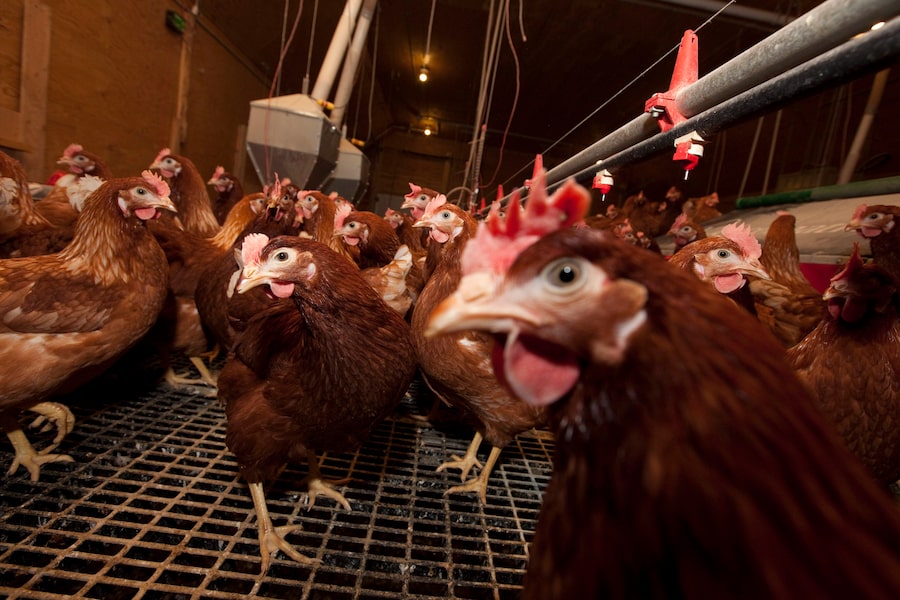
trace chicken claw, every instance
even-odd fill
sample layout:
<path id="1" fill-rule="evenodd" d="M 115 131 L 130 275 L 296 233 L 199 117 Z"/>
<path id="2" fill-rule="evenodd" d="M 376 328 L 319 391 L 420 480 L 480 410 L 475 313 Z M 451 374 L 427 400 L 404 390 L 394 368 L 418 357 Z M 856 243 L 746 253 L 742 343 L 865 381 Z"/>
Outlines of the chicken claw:
<path id="1" fill-rule="evenodd" d="M 50 454 L 37 452 L 28 440 L 23 431 L 16 424 L 15 429 L 6 429 L 6 433 L 16 452 L 10 468 L 7 473 L 8 476 L 16 472 L 20 466 L 26 468 L 30 475 L 30 479 L 33 483 L 39 480 L 41 465 L 52 462 L 73 462 L 74 460 L 71 456 L 64 454 Z"/>
<path id="2" fill-rule="evenodd" d="M 503 448 L 493 446 L 484 467 L 480 471 L 478 476 L 465 482 L 461 485 L 452 487 L 446 490 L 444 496 L 455 493 L 477 492 L 482 503 L 486 503 L 486 494 L 490 475 L 495 464 Z"/>
<path id="3" fill-rule="evenodd" d="M 332 487 L 336 485 L 344 485 L 350 481 L 349 477 L 336 480 L 327 480 L 322 478 L 318 461 L 314 452 L 309 451 L 308 454 L 308 463 L 309 473 L 303 480 L 308 486 L 307 504 L 309 509 L 313 506 L 318 495 L 332 498 L 346 510 L 351 510 L 351 506 L 344 496 Z"/>
<path id="4" fill-rule="evenodd" d="M 200 378 L 191 378 L 186 375 L 177 375 L 172 368 L 168 369 L 165 375 L 165 380 L 168 384 L 173 386 L 182 385 L 199 385 L 208 386 L 214 389 L 217 388 L 217 378 L 208 369 L 200 356 L 191 356 L 190 360 L 200 374 Z"/>
<path id="5" fill-rule="evenodd" d="M 57 447 L 64 437 L 73 430 L 75 422 L 75 417 L 69 408 L 65 405 L 53 402 L 43 402 L 29 408 L 28 410 L 38 414 L 38 418 L 32 422 L 30 427 L 37 429 L 40 432 L 48 431 L 51 423 L 55 426 L 57 431 L 52 444 L 40 451 L 39 454 L 47 454 Z"/>
<path id="6" fill-rule="evenodd" d="M 437 467 L 436 472 L 442 472 L 446 469 L 451 468 L 457 468 L 461 470 L 461 480 L 465 482 L 469 472 L 473 466 L 477 466 L 480 470 L 483 466 L 477 458 L 477 452 L 482 440 L 482 435 L 476 432 L 465 454 L 462 458 L 456 455 L 451 455 L 452 461 L 445 462 Z"/>
<path id="7" fill-rule="evenodd" d="M 272 556 L 277 550 L 281 550 L 289 557 L 301 564 L 317 564 L 320 560 L 304 556 L 283 538 L 290 533 L 302 529 L 302 525 L 293 525 L 274 527 L 268 512 L 262 483 L 248 483 L 257 516 L 257 525 L 261 556 L 261 570 L 260 575 L 265 575 L 270 565 Z"/>

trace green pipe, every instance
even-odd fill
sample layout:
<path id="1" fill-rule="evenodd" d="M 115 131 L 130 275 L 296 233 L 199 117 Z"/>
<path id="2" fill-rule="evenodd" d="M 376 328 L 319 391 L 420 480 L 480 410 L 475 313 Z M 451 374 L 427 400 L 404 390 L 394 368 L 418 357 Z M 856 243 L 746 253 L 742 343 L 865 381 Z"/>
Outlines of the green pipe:
<path id="1" fill-rule="evenodd" d="M 762 207 L 783 204 L 798 203 L 841 198 L 851 198 L 896 193 L 900 193 L 900 176 L 854 182 L 845 184 L 825 186 L 803 190 L 797 190 L 760 196 L 739 198 L 736 202 L 736 208 L 743 209 Z"/>

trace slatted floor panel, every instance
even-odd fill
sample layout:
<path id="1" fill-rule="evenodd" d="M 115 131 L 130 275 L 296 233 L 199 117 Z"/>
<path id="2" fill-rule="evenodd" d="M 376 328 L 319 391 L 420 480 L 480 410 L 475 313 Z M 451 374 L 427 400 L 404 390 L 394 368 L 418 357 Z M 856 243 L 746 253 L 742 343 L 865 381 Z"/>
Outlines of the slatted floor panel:
<path id="1" fill-rule="evenodd" d="M 115 371 L 66 400 L 78 419 L 75 428 L 58 449 L 73 456 L 76 462 L 45 465 L 39 482 L 31 483 L 25 470 L 0 478 L 0 598 L 196 599 L 246 597 L 316 599 L 437 598 L 505 599 L 518 597 L 543 490 L 551 473 L 552 438 L 545 430 L 524 434 L 505 450 L 491 480 L 484 506 L 471 494 L 444 496 L 445 489 L 459 482 L 458 470 L 439 474 L 434 469 L 453 454 L 463 454 L 469 440 L 467 431 L 450 428 L 434 429 L 417 419 L 420 404 L 415 385 L 395 416 L 383 422 L 356 453 L 323 456 L 322 471 L 327 478 L 352 478 L 339 488 L 352 505 L 348 512 L 326 497 L 306 507 L 305 465 L 290 465 L 266 493 L 274 525 L 301 524 L 303 529 L 288 536 L 289 541 L 317 564 L 301 565 L 278 553 L 265 577 L 259 577 L 260 556 L 250 494 L 224 441 L 225 415 L 215 398 Z M 11 447 L 5 440 L 0 447 L 3 471 L 11 465 Z M 118 399 L 104 402 L 97 399 L 108 395 Z"/>

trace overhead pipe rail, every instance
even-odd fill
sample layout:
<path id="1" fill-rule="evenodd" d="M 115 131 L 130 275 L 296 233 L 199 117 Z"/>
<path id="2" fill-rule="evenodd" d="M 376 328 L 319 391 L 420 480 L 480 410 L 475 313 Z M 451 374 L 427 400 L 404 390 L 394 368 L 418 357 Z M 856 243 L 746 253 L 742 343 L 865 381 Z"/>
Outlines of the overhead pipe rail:
<path id="1" fill-rule="evenodd" d="M 696 131 L 705 137 L 734 123 L 796 98 L 859 76 L 900 55 L 900 5 L 894 0 L 828 0 L 698 80 L 678 90 L 675 97 L 676 108 L 686 119 L 661 134 L 656 116 L 647 111 L 548 171 L 546 177 L 548 189 L 553 189 L 571 177 L 581 180 L 603 169 L 610 171 L 621 165 L 638 161 L 675 147 L 675 140 Z M 870 31 L 871 26 L 880 21 L 887 21 L 885 27 Z M 521 187 L 515 191 L 524 196 L 527 188 Z M 514 194 L 508 194 L 500 202 L 506 203 Z"/>

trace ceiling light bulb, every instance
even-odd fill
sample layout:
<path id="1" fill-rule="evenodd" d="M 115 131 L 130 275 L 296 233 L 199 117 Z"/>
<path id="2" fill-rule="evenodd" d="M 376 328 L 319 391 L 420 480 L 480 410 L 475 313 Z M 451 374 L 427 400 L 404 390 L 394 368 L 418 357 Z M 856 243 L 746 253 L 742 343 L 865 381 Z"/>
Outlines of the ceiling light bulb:
<path id="1" fill-rule="evenodd" d="M 428 67 L 423 65 L 420 69 L 418 77 L 419 81 L 423 83 L 427 81 L 429 76 L 429 71 Z"/>
<path id="2" fill-rule="evenodd" d="M 423 129 L 423 133 L 425 136 L 429 136 L 432 134 L 432 130 L 428 127 L 426 126 L 424 130 Z"/>

